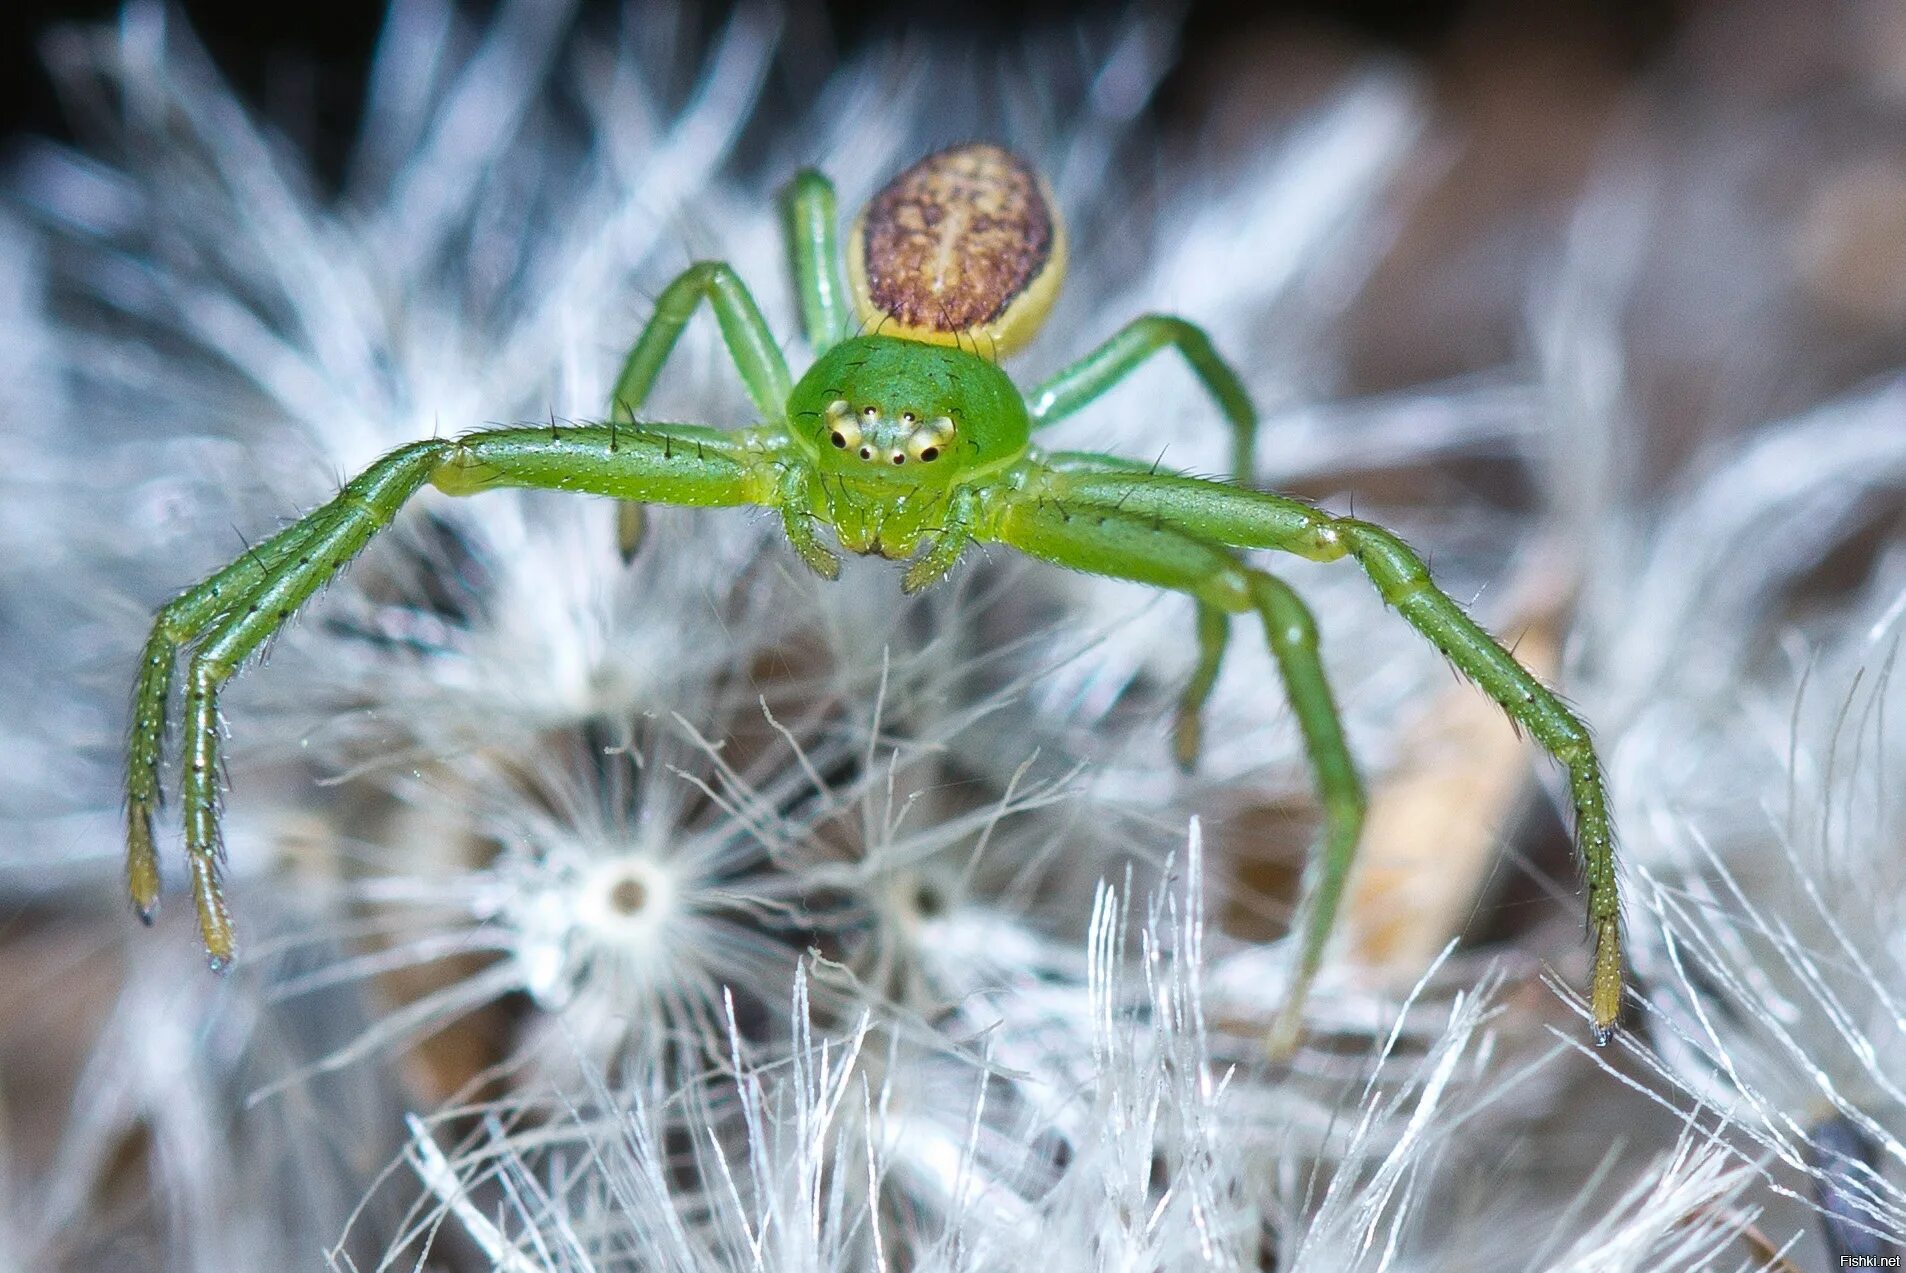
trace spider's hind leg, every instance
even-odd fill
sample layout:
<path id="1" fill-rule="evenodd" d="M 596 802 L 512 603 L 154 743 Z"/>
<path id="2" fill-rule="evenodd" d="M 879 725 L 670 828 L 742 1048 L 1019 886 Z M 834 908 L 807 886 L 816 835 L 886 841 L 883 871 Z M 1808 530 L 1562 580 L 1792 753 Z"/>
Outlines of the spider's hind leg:
<path id="1" fill-rule="evenodd" d="M 1205 651 L 1178 727 L 1195 720 L 1223 647 L 1222 629 L 1231 614 L 1255 612 L 1260 619 L 1299 728 L 1317 789 L 1323 820 L 1322 839 L 1307 878 L 1296 965 L 1268 1041 L 1274 1056 L 1288 1055 L 1299 1037 L 1307 994 L 1320 969 L 1354 859 L 1366 802 L 1319 655 L 1317 630 L 1308 609 L 1289 586 L 1265 572 L 1245 565 L 1219 546 L 1109 505 L 1070 504 L 1024 496 L 1009 505 L 988 535 L 1035 556 L 1073 569 L 1161 586 L 1190 594 L 1200 602 L 1200 636 Z"/>
<path id="2" fill-rule="evenodd" d="M 1203 732 L 1203 712 L 1216 685 L 1229 637 L 1229 617 L 1223 610 L 1204 602 L 1199 602 L 1196 611 L 1196 633 L 1199 650 L 1199 660 L 1180 700 L 1173 735 L 1174 756 L 1180 770 L 1188 774 L 1195 770 L 1202 750 Z"/>
<path id="3" fill-rule="evenodd" d="M 831 181 L 814 169 L 802 170 L 783 190 L 780 197 L 788 256 L 802 309 L 803 329 L 816 358 L 846 337 L 850 323 L 848 302 L 837 277 L 838 262 L 836 196 Z"/>
<path id="4" fill-rule="evenodd" d="M 1268 1047 L 1274 1058 L 1288 1055 L 1299 1038 L 1307 994 L 1322 965 L 1325 949 L 1333 930 L 1358 845 L 1366 804 L 1362 786 L 1343 734 L 1341 720 L 1322 668 L 1315 623 L 1308 609 L 1288 585 L 1263 571 L 1247 570 L 1247 586 L 1279 668 L 1315 777 L 1323 818 L 1322 841 L 1307 872 L 1303 925 L 1297 968 L 1270 1033 Z"/>

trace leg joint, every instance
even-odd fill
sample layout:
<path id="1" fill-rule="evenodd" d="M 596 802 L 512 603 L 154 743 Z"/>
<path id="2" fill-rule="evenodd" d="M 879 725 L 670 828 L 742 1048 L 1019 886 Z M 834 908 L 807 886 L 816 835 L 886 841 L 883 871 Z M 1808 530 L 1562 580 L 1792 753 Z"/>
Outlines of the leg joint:
<path id="1" fill-rule="evenodd" d="M 1425 562 L 1398 537 L 1381 527 L 1354 519 L 1336 519 L 1332 524 L 1336 535 L 1373 581 L 1387 604 L 1397 606 L 1418 593 L 1434 590 L 1435 585 Z"/>
<path id="2" fill-rule="evenodd" d="M 1246 613 L 1257 607 L 1252 572 L 1242 567 L 1231 567 L 1217 574 L 1195 590 L 1195 597 L 1225 614 Z"/>
<path id="3" fill-rule="evenodd" d="M 233 666 L 230 660 L 206 654 L 202 652 L 193 657 L 188 665 L 187 676 L 190 697 L 211 698 L 215 696 L 220 685 L 232 675 Z"/>
<path id="4" fill-rule="evenodd" d="M 1202 329 L 1185 319 L 1172 314 L 1148 313 L 1132 321 L 1129 328 L 1148 343 L 1160 346 L 1172 345 L 1182 348 L 1196 348 L 1201 352 L 1209 347 L 1209 341 Z"/>
<path id="5" fill-rule="evenodd" d="M 671 320 L 685 323 L 702 299 L 740 285 L 739 275 L 725 262 L 716 260 L 703 260 L 690 265 L 664 292 L 657 302 L 657 314 L 666 313 Z"/>

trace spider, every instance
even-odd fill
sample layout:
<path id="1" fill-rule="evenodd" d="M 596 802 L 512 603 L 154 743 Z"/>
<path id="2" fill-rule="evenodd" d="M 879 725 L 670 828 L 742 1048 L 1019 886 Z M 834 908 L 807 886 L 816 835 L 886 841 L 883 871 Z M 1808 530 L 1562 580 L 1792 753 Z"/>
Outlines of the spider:
<path id="1" fill-rule="evenodd" d="M 1319 658 L 1317 628 L 1288 584 L 1241 557 L 1242 549 L 1277 549 L 1319 562 L 1350 557 L 1396 611 L 1567 769 L 1594 949 L 1590 1009 L 1597 1041 L 1608 1039 L 1620 1007 L 1623 973 L 1611 828 L 1600 765 L 1583 722 L 1435 584 L 1421 558 L 1385 528 L 1233 482 L 1199 479 L 1101 453 L 1041 451 L 1031 434 L 1085 408 L 1157 352 L 1176 349 L 1220 409 L 1232 432 L 1233 472 L 1249 478 L 1257 419 L 1245 388 L 1202 330 L 1177 316 L 1144 315 L 1027 395 L 996 364 L 1037 332 L 1065 272 L 1066 238 L 1048 186 L 1023 158 L 992 144 L 971 143 L 928 155 L 875 194 L 851 229 L 840 287 L 835 190 L 819 171 L 800 172 L 781 197 L 804 329 L 816 361 L 796 382 L 752 295 L 725 262 L 696 263 L 665 288 L 621 371 L 605 423 L 496 428 L 401 446 L 373 463 L 335 496 L 159 609 L 136 678 L 127 776 L 128 888 L 140 917 L 152 921 L 161 888 L 152 824 L 173 666 L 190 647 L 183 697 L 182 808 L 190 881 L 203 940 L 214 969 L 230 966 L 236 938 L 220 888 L 218 693 L 224 683 L 427 484 L 454 496 L 511 486 L 562 490 L 623 500 L 619 536 L 626 557 L 640 537 L 639 505 L 758 506 L 778 511 L 791 547 L 821 577 L 839 577 L 824 529 L 847 551 L 909 562 L 901 586 L 912 594 L 947 576 L 970 544 L 1002 544 L 1063 567 L 1184 592 L 1195 599 L 1197 664 L 1178 707 L 1172 746 L 1182 767 L 1196 764 L 1202 710 L 1215 685 L 1233 614 L 1256 614 L 1275 658 L 1314 773 L 1322 811 L 1321 841 L 1307 892 L 1298 965 L 1272 1035 L 1289 1040 L 1324 954 L 1359 837 L 1365 798 Z M 706 300 L 761 422 L 741 429 L 636 421 L 635 415 L 687 323 Z"/>

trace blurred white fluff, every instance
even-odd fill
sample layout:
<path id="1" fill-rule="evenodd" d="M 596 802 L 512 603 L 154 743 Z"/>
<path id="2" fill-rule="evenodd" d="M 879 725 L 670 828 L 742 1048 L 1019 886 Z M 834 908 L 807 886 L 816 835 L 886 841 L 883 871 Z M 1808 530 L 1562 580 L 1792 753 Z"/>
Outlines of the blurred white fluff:
<path id="1" fill-rule="evenodd" d="M 362 1027 L 360 1001 L 347 994 L 311 995 L 293 1015 L 267 1005 L 257 976 L 206 977 L 188 923 L 168 923 L 163 935 L 175 939 L 160 951 L 123 959 L 123 977 L 84 1069 L 74 1076 L 70 1112 L 45 1172 L 21 1182 L 7 1239 L 40 1256 L 21 1267 L 65 1267 L 146 1267 L 207 1273 L 258 1273 L 295 1266 L 304 1252 L 330 1243 L 361 1199 L 366 1159 L 395 1151 L 399 1106 L 386 1069 L 368 1066 L 315 1081 L 274 1102 L 250 1103 L 258 1084 Z M 68 964 L 66 973 L 84 987 L 93 970 Z M 117 966 L 122 954 L 109 950 L 92 958 Z M 139 1184 L 128 1195 L 127 1173 Z"/>
<path id="2" fill-rule="evenodd" d="M 319 910 L 298 942 L 370 941 L 370 949 L 324 958 L 303 974 L 277 979 L 272 995 L 294 1000 L 331 986 L 420 971 L 429 991 L 411 993 L 350 1042 L 312 1063 L 315 1071 L 333 1070 L 438 1031 L 514 993 L 536 1006 L 518 1041 L 499 1040 L 504 1050 L 568 1074 L 580 1059 L 644 1085 L 672 1066 L 707 1064 L 724 1046 L 723 997 L 739 995 L 751 1005 L 782 1001 L 805 927 L 798 874 L 785 869 L 813 850 L 808 841 L 837 810 L 808 786 L 808 770 L 784 754 L 770 754 L 739 773 L 727 768 L 718 748 L 679 719 L 637 732 L 638 754 L 603 748 L 600 735 L 547 738 L 533 767 L 465 759 L 402 791 L 407 807 L 392 829 L 397 846 L 367 845 L 359 872 L 341 890 L 350 910 Z M 833 764 L 826 741 L 810 744 L 820 764 Z M 279 1084 L 302 1083 L 307 1071 L 296 1071 Z"/>
<path id="3" fill-rule="evenodd" d="M 1636 872 L 1635 898 L 1654 937 L 1640 952 L 1640 964 L 1655 985 L 1657 1069 L 1729 1120 L 1737 1135 L 1765 1150 L 1784 1189 L 1803 1189 L 1835 1212 L 1831 1226 L 1843 1252 L 1881 1252 L 1906 1241 L 1906 1074 L 1898 1063 L 1906 1037 L 1906 955 L 1897 938 L 1906 922 L 1906 868 L 1897 847 L 1906 830 L 1889 733 L 1902 708 L 1894 670 L 1906 597 L 1896 553 L 1883 561 L 1865 602 L 1835 634 L 1794 639 L 1722 690 L 1656 702 L 1633 746 L 1667 746 L 1658 730 L 1725 744 L 1734 766 L 1726 784 L 1694 770 L 1673 773 L 1635 800 L 1650 853 Z"/>
<path id="4" fill-rule="evenodd" d="M 1586 596 L 1571 682 L 1605 743 L 1622 842 L 1632 955 L 1649 1006 L 1635 1062 L 1695 1101 L 1693 1117 L 1756 1164 L 1751 1205 L 1774 1242 L 1808 1267 L 1840 1256 L 1897 1252 L 1906 1239 L 1906 1077 L 1899 1065 L 1906 1022 L 1906 953 L 1899 945 L 1906 871 L 1897 848 L 1906 826 L 1889 731 L 1901 708 L 1893 673 L 1906 575 L 1896 537 L 1906 480 L 1906 393 L 1893 340 L 1873 340 L 1896 316 L 1853 330 L 1827 304 L 1800 251 L 1837 174 L 1867 155 L 1891 158 L 1899 105 L 1865 98 L 1860 82 L 1837 83 L 1793 109 L 1793 77 L 1813 65 L 1783 58 L 1728 66 L 1720 92 L 1690 95 L 1620 135 L 1578 215 L 1563 272 L 1536 320 L 1548 391 L 1556 406 L 1554 500 L 1575 525 Z M 1878 9 L 1844 4 L 1809 17 L 1829 48 L 1851 39 Z M 1786 49 L 1778 28 L 1800 16 L 1767 10 L 1764 49 Z M 1691 465 L 1661 462 L 1674 448 L 1694 453 Z M 1854 268 L 1885 271 L 1876 256 Z"/>
<path id="5" fill-rule="evenodd" d="M 1759 1213 L 1742 1201 L 1758 1178 L 1755 1169 L 1723 1142 L 1707 1139 L 1691 1130 L 1652 1169 L 1639 1177 L 1601 1216 L 1558 1253 L 1542 1258 L 1540 1266 L 1551 1273 L 1690 1273 L 1750 1273 L 1776 1266 L 1785 1251 L 1754 1251 L 1739 1241 L 1741 1233 L 1753 1225 Z"/>
<path id="6" fill-rule="evenodd" d="M 1458 1011 L 1420 1078 L 1398 1089 L 1366 1088 L 1342 1164 L 1321 1191 L 1306 1177 L 1306 1152 L 1283 1144 L 1279 1127 L 1252 1114 L 1249 1074 L 1211 1062 L 1200 987 L 1203 925 L 1198 834 L 1194 829 L 1181 884 L 1154 896 L 1137 933 L 1120 889 L 1103 887 L 1093 914 L 1086 984 L 1055 982 L 1052 993 L 1077 996 L 1063 1026 L 1077 1032 L 1067 1084 L 1048 1087 L 998 1054 L 1006 1030 L 958 1047 L 876 1007 L 830 1031 L 812 1020 L 805 974 L 795 980 L 791 1053 L 775 1064 L 750 1063 L 737 1031 L 734 1077 L 668 1094 L 638 1092 L 605 1110 L 606 1090 L 576 1108 L 484 1112 L 472 1136 L 444 1150 L 434 1127 L 414 1123 L 410 1160 L 428 1195 L 407 1227 L 406 1244 L 449 1222 L 469 1233 L 497 1269 L 622 1267 L 641 1252 L 642 1267 L 822 1269 L 897 1266 L 966 1271 L 1022 1268 L 1030 1249 L 1051 1269 L 1256 1269 L 1262 1244 L 1292 1252 L 1292 1269 L 1384 1268 L 1423 1235 L 1409 1199 L 1444 1142 L 1442 1106 L 1486 1047 L 1487 989 Z M 1372 1133 L 1396 1120 L 1411 1129 L 1397 1141 Z"/>

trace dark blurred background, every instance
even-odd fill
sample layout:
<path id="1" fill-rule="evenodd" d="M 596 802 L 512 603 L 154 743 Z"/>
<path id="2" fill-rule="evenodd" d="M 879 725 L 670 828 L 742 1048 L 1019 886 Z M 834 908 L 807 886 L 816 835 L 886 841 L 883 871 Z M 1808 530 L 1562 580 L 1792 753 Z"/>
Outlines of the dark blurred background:
<path id="1" fill-rule="evenodd" d="M 1680 35 L 1715 9 L 1696 0 L 1279 0 L 1253 5 L 1205 0 L 1121 7 L 1049 0 L 982 0 L 950 11 L 877 0 L 788 3 L 784 47 L 814 52 L 825 63 L 902 32 L 966 38 L 985 48 L 1041 33 L 1065 34 L 1133 11 L 1179 15 L 1179 58 L 1153 101 L 1153 120 L 1167 136 L 1192 137 L 1221 153 L 1285 123 L 1346 72 L 1384 54 L 1409 62 L 1432 98 L 1430 115 L 1462 146 L 1417 198 L 1344 333 L 1353 389 L 1378 392 L 1490 366 L 1516 353 L 1523 338 L 1522 273 L 1532 254 L 1547 250 L 1622 105 L 1674 55 Z M 386 6 L 376 0 L 183 0 L 141 0 L 181 14 L 227 80 L 269 124 L 312 158 L 321 184 L 342 180 Z M 0 0 L 0 170 L 27 133 L 73 140 L 57 93 L 40 60 L 41 35 L 62 22 L 109 22 L 122 6 L 113 0 Z M 581 26 L 611 31 L 625 14 L 621 0 L 578 0 Z M 712 35 L 731 7 L 685 5 L 672 11 Z M 1731 0 L 1736 18 L 1787 0 Z M 495 4 L 469 0 L 459 6 L 480 17 Z"/>
<path id="2" fill-rule="evenodd" d="M 1484 59 L 1514 48 L 1620 76 L 1642 68 L 1665 47 L 1694 3 L 1671 0 L 1275 0 L 1251 5 L 1208 0 L 1168 8 L 1184 14 L 1182 62 L 1157 103 L 1168 120 L 1196 115 L 1208 106 L 1199 90 L 1214 66 L 1279 40 L 1396 50 L 1418 59 L 1443 82 L 1459 82 Z M 231 81 L 277 126 L 311 145 L 327 170 L 338 163 L 355 126 L 370 54 L 383 17 L 383 5 L 366 0 L 188 0 L 168 6 L 182 12 Z M 874 0 L 838 0 L 824 5 L 794 5 L 842 52 L 905 27 L 1000 37 L 1116 12 L 1113 6 L 1035 0 L 962 4 L 953 13 Z M 59 21 L 108 21 L 121 7 L 115 0 L 14 0 L 0 5 L 0 137 L 25 131 L 64 137 L 65 124 L 56 94 L 39 61 L 39 36 Z M 586 0 L 582 7 L 609 21 L 619 5 Z"/>

